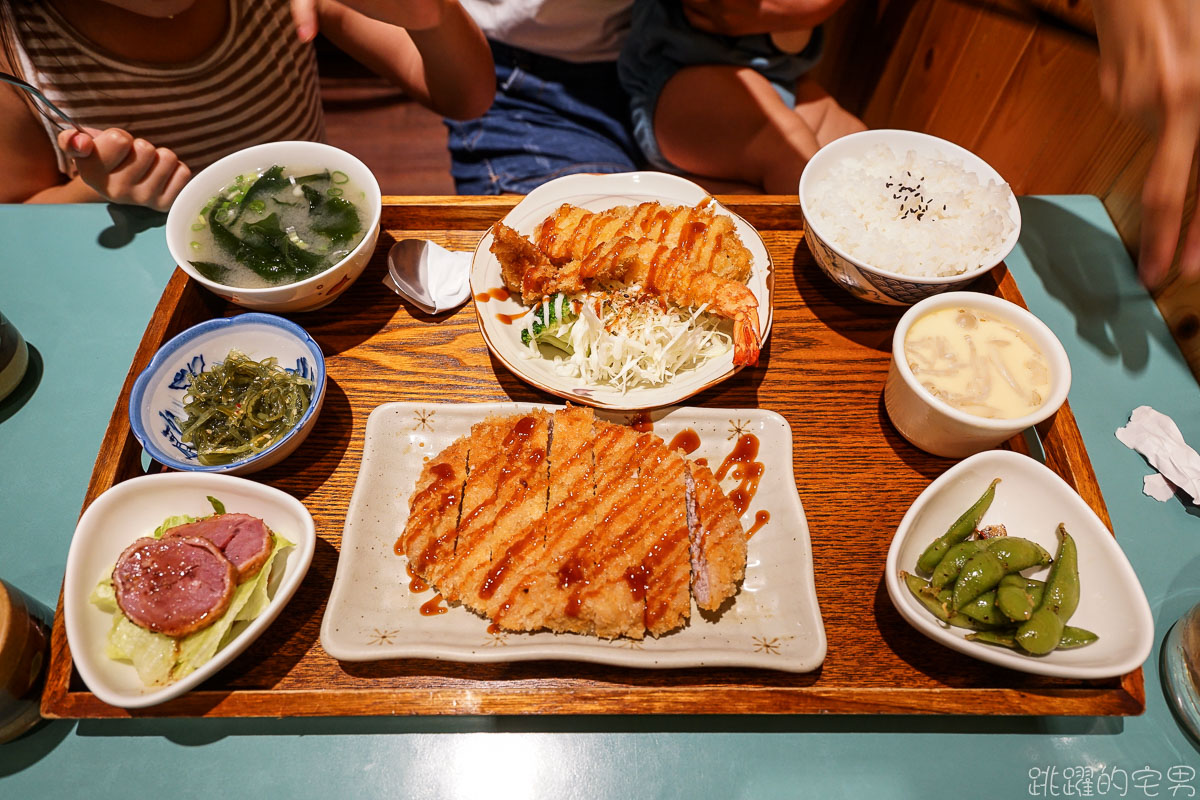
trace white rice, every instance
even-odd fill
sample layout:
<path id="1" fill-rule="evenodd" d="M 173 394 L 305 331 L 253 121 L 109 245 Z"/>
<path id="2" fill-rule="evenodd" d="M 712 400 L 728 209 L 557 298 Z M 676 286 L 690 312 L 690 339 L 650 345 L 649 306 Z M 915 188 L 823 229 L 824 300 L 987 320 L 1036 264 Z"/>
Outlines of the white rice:
<path id="1" fill-rule="evenodd" d="M 810 188 L 808 209 L 821 236 L 856 260 L 892 273 L 924 277 L 956 275 L 984 265 L 985 258 L 1005 241 L 1015 226 L 1009 214 L 1010 191 L 1007 185 L 990 180 L 984 186 L 977 175 L 965 170 L 960 160 L 919 156 L 911 149 L 902 160 L 887 145 L 878 145 L 861 158 L 842 160 Z"/>

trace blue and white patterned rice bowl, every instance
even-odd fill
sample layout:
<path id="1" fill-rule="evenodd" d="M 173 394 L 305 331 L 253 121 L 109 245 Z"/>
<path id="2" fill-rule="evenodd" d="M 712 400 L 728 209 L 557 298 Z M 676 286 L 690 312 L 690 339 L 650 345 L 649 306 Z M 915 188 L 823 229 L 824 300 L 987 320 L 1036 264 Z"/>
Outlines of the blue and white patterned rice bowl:
<path id="1" fill-rule="evenodd" d="M 995 170 L 972 152 L 945 140 L 919 132 L 900 130 L 868 130 L 837 139 L 817 152 L 804 171 L 799 186 L 799 198 L 804 217 L 805 240 L 819 267 L 837 284 L 859 299 L 878 304 L 908 306 L 935 295 L 961 289 L 1002 262 L 1016 244 L 1021 229 L 1021 215 L 1015 196 Z M 902 274 L 877 267 L 854 258 L 812 224 L 810 211 L 818 201 L 811 188 L 842 159 L 860 157 L 881 144 L 890 147 L 900 158 L 910 150 L 922 157 L 937 157 L 960 162 L 965 171 L 976 174 L 982 184 L 990 180 L 1005 186 L 1008 197 L 1007 214 L 1014 224 L 1010 234 L 986 255 L 981 264 L 956 275 L 940 276 L 918 276 Z"/>
<path id="2" fill-rule="evenodd" d="M 326 384 L 325 361 L 320 347 L 303 328 L 282 317 L 261 313 L 246 313 L 234 317 L 209 320 L 184 331 L 163 345 L 134 383 L 129 402 L 130 423 L 134 434 L 152 459 L 172 469 L 188 471 L 234 474 L 248 474 L 275 465 L 293 452 L 311 432 L 324 401 Z M 180 426 L 185 419 L 184 398 L 192 376 L 225 359 L 231 350 L 238 350 L 255 361 L 275 356 L 278 365 L 313 381 L 315 393 L 308 409 L 294 428 L 272 446 L 248 458 L 228 464 L 207 466 L 200 463 L 193 448 L 181 441 Z"/>

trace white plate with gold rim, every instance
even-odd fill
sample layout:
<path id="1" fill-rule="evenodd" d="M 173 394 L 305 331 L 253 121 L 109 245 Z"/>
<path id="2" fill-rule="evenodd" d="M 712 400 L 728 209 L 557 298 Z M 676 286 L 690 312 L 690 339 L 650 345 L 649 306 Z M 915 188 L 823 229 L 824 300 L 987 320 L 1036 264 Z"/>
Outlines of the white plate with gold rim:
<path id="1" fill-rule="evenodd" d="M 685 430 L 695 431 L 700 443 L 691 458 L 705 458 L 715 472 L 745 434 L 757 438 L 763 475 L 741 521 L 751 531 L 757 519 L 767 519 L 749 539 L 746 578 L 734 601 L 716 616 L 694 610 L 686 627 L 658 638 L 608 640 L 574 634 L 489 632 L 489 620 L 458 606 L 430 616 L 421 610 L 434 600 L 435 589 L 411 590 L 406 558 L 393 551 L 407 520 L 409 498 L 424 463 L 488 415 L 513 414 L 541 406 L 523 403 L 451 404 L 389 403 L 377 407 L 368 418 L 362 462 L 346 520 L 336 575 L 320 634 L 323 649 L 343 661 L 426 658 L 466 662 L 498 662 L 549 659 L 582 661 L 639 668 L 754 667 L 795 672 L 815 670 L 825 658 L 826 640 L 815 591 L 809 531 L 794 480 L 790 426 L 778 413 L 758 409 L 738 410 L 680 407 L 651 413 L 653 432 L 668 442 Z M 727 493 L 740 483 L 732 475 L 721 482 Z M 630 415 L 602 414 L 607 419 L 627 423 Z"/>
<path id="2" fill-rule="evenodd" d="M 733 365 L 731 352 L 681 374 L 662 386 L 633 389 L 625 392 L 557 374 L 550 359 L 534 357 L 520 339 L 521 326 L 508 322 L 529 309 L 513 299 L 476 300 L 475 304 L 481 331 L 489 349 L 510 371 L 533 386 L 577 403 L 610 410 L 639 410 L 673 405 L 714 385 L 742 369 Z M 594 211 L 652 201 L 678 205 L 695 206 L 711 196 L 697 184 L 677 176 L 653 171 L 602 175 L 578 174 L 555 179 L 533 190 L 506 215 L 502 223 L 529 237 L 536 226 L 565 202 Z M 762 344 L 766 343 L 772 320 L 773 263 L 760 236 L 748 222 L 717 203 L 718 210 L 733 219 L 736 230 L 752 257 L 752 270 L 747 285 L 757 300 Z M 503 287 L 499 262 L 489 250 L 493 239 L 489 231 L 480 241 L 472 257 L 470 276 L 472 295 L 478 298 Z"/>

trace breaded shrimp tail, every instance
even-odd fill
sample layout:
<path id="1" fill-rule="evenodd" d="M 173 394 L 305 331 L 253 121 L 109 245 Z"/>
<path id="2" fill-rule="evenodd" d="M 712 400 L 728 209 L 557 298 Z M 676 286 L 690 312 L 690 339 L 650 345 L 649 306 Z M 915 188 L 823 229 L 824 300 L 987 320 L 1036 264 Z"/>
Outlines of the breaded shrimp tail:
<path id="1" fill-rule="evenodd" d="M 632 207 L 617 207 L 599 213 L 564 204 L 541 224 L 532 242 L 499 222 L 494 226 L 491 250 L 499 260 L 504 284 L 530 304 L 557 291 L 567 295 L 619 285 L 635 285 L 682 308 L 705 307 L 713 313 L 733 321 L 734 365 L 756 365 L 761 343 L 756 297 L 743 281 L 750 271 L 750 256 L 727 217 L 715 214 L 711 208 L 666 207 L 654 202 Z"/>

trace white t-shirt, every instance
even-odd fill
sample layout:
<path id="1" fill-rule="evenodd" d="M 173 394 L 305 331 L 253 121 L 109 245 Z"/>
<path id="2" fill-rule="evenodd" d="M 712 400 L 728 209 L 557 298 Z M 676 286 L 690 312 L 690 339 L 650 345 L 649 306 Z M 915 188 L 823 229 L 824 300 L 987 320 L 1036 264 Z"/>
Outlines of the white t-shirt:
<path id="1" fill-rule="evenodd" d="M 615 60 L 629 26 L 631 0 L 458 0 L 489 38 L 515 47 L 572 62 L 589 62 Z"/>

